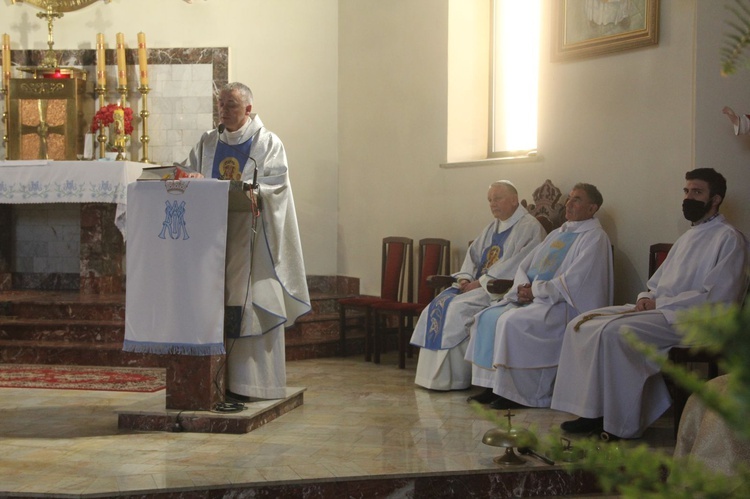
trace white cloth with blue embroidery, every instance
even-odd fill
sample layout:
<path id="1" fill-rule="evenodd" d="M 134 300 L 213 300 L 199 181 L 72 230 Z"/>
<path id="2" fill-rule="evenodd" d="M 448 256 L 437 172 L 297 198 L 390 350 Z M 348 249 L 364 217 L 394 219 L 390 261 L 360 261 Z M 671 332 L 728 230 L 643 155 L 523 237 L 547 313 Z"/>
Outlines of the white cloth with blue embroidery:
<path id="1" fill-rule="evenodd" d="M 125 237 L 126 188 L 128 184 L 139 177 L 143 168 L 143 163 L 124 161 L 64 161 L 42 160 L 9 160 L 0 162 L 0 203 L 7 204 L 64 203 L 116 203 L 115 224 Z"/>
<path id="2" fill-rule="evenodd" d="M 224 354 L 224 280 L 227 239 L 227 213 L 229 182 L 210 179 L 133 182 L 128 187 L 128 234 L 126 260 L 127 265 L 125 351 L 158 354 L 215 355 Z"/>

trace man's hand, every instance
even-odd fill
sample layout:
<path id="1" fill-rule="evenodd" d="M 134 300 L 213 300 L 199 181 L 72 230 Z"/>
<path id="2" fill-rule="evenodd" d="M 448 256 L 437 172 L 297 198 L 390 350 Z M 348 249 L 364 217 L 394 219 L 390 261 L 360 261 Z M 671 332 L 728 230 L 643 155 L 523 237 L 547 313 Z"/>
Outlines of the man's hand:
<path id="1" fill-rule="evenodd" d="M 517 291 L 518 298 L 517 302 L 521 304 L 527 304 L 532 302 L 534 298 L 531 288 L 531 283 L 525 283 L 527 284 L 522 284 L 518 286 Z"/>
<path id="2" fill-rule="evenodd" d="M 722 110 L 723 114 L 727 115 L 731 122 L 734 126 L 739 126 L 739 118 L 733 110 L 733 109 L 727 106 L 725 106 Z"/>
<path id="3" fill-rule="evenodd" d="M 464 293 L 480 287 L 480 283 L 478 280 L 470 281 L 465 279 L 460 281 L 459 282 L 459 289 L 460 293 Z"/>
<path id="4" fill-rule="evenodd" d="M 642 298 L 637 301 L 636 306 L 636 311 L 640 311 L 655 310 L 655 300 L 650 298 Z"/>

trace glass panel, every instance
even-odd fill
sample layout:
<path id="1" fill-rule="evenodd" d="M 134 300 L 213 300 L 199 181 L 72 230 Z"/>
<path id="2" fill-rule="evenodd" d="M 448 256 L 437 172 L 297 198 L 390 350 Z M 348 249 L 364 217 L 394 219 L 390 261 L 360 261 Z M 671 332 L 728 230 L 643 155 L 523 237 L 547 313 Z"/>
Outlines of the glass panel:
<path id="1" fill-rule="evenodd" d="M 492 130 L 490 140 L 490 157 L 526 154 L 537 149 L 537 130 L 539 47 L 541 16 L 541 0 L 529 0 L 521 2 L 516 0 L 493 0 L 493 40 L 492 47 L 493 55 L 492 88 Z"/>

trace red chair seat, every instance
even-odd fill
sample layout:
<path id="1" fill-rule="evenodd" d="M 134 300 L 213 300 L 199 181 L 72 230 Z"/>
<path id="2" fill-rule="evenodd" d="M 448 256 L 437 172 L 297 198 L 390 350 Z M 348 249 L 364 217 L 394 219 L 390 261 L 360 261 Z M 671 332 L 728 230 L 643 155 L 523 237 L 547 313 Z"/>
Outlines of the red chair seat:
<path id="1" fill-rule="evenodd" d="M 338 300 L 339 304 L 347 306 L 354 307 L 360 306 L 362 307 L 366 306 L 370 306 L 381 303 L 388 302 L 390 301 L 379 297 L 364 297 L 360 297 L 342 298 Z"/>
<path id="2" fill-rule="evenodd" d="M 414 314 L 419 313 L 425 308 L 425 304 L 409 302 L 383 302 L 381 303 L 376 303 L 371 305 L 372 309 L 382 311 L 403 312 L 405 313 L 410 312 Z"/>

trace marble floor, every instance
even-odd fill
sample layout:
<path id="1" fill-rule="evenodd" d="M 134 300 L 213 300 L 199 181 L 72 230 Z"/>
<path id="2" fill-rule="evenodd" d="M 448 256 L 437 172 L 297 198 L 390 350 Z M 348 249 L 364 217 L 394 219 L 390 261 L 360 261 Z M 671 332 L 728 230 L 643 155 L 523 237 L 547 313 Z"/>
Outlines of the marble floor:
<path id="1" fill-rule="evenodd" d="M 304 405 L 249 433 L 240 435 L 192 433 L 154 433 L 118 430 L 116 411 L 164 396 L 164 391 L 146 394 L 138 393 L 0 388 L 0 496 L 50 495 L 91 496 L 142 495 L 175 490 L 198 490 L 221 485 L 276 483 L 335 478 L 495 470 L 501 467 L 492 461 L 502 450 L 481 443 L 482 435 L 494 425 L 475 412 L 465 400 L 470 391 L 440 393 L 427 391 L 413 385 L 416 359 L 409 359 L 406 370 L 397 369 L 395 353 L 387 353 L 380 365 L 365 362 L 358 356 L 288 362 L 288 386 L 305 387 Z M 513 425 L 526 427 L 533 425 L 542 435 L 571 416 L 545 409 L 516 409 Z M 671 419 L 663 416 L 643 438 L 650 446 L 670 452 L 674 444 Z M 529 457 L 526 467 L 546 467 L 544 463 Z"/>

